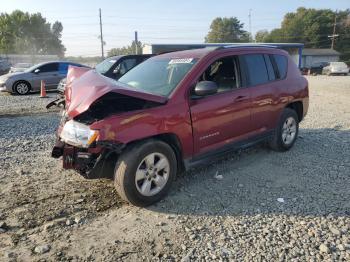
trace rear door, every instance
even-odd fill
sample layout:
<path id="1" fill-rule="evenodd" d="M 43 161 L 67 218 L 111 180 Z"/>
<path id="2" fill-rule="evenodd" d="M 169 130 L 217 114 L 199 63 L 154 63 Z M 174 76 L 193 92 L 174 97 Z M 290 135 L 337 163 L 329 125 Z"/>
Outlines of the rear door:
<path id="1" fill-rule="evenodd" d="M 250 107 L 250 94 L 249 89 L 243 87 L 240 71 L 238 56 L 230 56 L 218 59 L 207 68 L 198 81 L 213 81 L 217 83 L 218 87 L 218 93 L 210 96 L 198 98 L 191 96 L 190 107 L 193 131 L 194 145 L 194 154 L 201 154 L 209 151 L 213 149 L 218 149 L 225 145 L 234 141 L 242 139 L 247 136 L 251 130 Z"/>
<path id="2" fill-rule="evenodd" d="M 247 54 L 242 56 L 248 81 L 248 87 L 251 91 L 252 106 L 251 111 L 252 125 L 255 133 L 258 134 L 263 133 L 274 128 L 279 115 L 281 104 L 280 98 L 283 97 L 280 86 L 284 84 L 280 80 L 270 56 L 266 54 Z"/>
<path id="3" fill-rule="evenodd" d="M 58 70 L 59 66 L 59 63 L 49 63 L 43 65 L 38 68 L 40 70 L 36 73 L 33 73 L 33 81 L 34 85 L 32 84 L 36 89 L 40 88 L 41 79 L 42 80 L 43 80 L 47 89 L 53 89 L 57 88 L 58 83 L 60 78 L 59 79 L 59 74 Z"/>

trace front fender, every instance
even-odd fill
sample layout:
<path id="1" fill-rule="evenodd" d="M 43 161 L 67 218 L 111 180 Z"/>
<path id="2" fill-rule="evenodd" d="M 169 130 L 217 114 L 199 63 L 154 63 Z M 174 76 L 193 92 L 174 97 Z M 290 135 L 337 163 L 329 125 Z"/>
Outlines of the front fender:
<path id="1" fill-rule="evenodd" d="M 193 146 L 192 135 L 192 130 L 189 112 L 185 110 L 181 110 L 182 106 L 167 106 L 169 105 L 140 111 L 136 113 L 129 113 L 112 116 L 92 124 L 89 128 L 99 130 L 99 136 L 96 141 L 115 141 L 119 143 L 126 144 L 138 140 L 140 140 L 163 134 L 174 134 L 179 138 L 183 152 L 184 157 L 188 157 L 192 155 Z"/>

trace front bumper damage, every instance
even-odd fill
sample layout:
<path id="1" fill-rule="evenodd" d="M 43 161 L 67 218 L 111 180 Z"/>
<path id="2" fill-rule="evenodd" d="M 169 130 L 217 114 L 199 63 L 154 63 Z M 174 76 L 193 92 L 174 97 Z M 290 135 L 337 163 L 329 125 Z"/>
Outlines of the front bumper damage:
<path id="1" fill-rule="evenodd" d="M 48 109 L 54 106 L 65 109 L 65 97 L 61 95 L 58 95 L 57 98 L 46 105 L 46 109 Z"/>
<path id="2" fill-rule="evenodd" d="M 124 147 L 124 144 L 118 144 L 111 142 L 105 141 L 97 143 L 95 147 L 86 149 L 73 146 L 63 142 L 57 139 L 55 146 L 53 148 L 51 155 L 54 158 L 58 158 L 62 157 L 64 169 L 73 169 L 80 173 L 79 174 L 88 179 L 112 178 L 113 176 L 115 163 L 118 156 L 121 152 Z"/>

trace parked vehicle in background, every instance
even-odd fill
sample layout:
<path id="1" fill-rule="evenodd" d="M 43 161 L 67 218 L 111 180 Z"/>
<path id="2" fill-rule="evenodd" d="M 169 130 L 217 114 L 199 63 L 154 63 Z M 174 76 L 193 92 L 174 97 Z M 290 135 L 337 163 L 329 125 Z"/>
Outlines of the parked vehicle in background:
<path id="1" fill-rule="evenodd" d="M 107 77 L 117 80 L 127 72 L 134 67 L 144 61 L 153 56 L 154 55 L 122 55 L 110 57 L 104 60 L 100 63 L 96 65 L 95 70 L 99 73 Z M 58 86 L 58 92 L 63 94 L 65 89 L 66 83 L 66 78 L 61 80 Z"/>
<path id="2" fill-rule="evenodd" d="M 13 66 L 11 66 L 9 73 L 22 72 L 23 72 L 34 65 L 30 64 L 32 63 L 18 63 Z"/>
<path id="3" fill-rule="evenodd" d="M 312 64 L 308 70 L 308 74 L 315 75 L 322 74 L 322 72 L 323 68 L 329 65 L 329 62 L 320 62 Z"/>
<path id="4" fill-rule="evenodd" d="M 10 63 L 6 60 L 0 60 L 0 75 L 7 74 L 9 72 L 10 68 Z"/>
<path id="5" fill-rule="evenodd" d="M 40 90 L 41 82 L 42 80 L 45 81 L 46 89 L 51 90 L 57 89 L 58 84 L 62 78 L 66 77 L 69 65 L 72 65 L 80 67 L 86 67 L 80 64 L 68 62 L 46 62 L 34 66 L 27 69 L 23 72 L 11 73 L 4 75 L 0 77 L 0 91 L 5 91 L 22 95 L 28 94 L 31 91 L 36 91 Z"/>
<path id="6" fill-rule="evenodd" d="M 323 68 L 322 73 L 328 75 L 346 75 L 349 73 L 349 69 L 345 62 L 330 62 L 327 66 Z"/>
<path id="7" fill-rule="evenodd" d="M 74 169 L 87 178 L 100 178 L 105 177 L 114 179 L 116 189 L 123 199 L 137 206 L 147 206 L 163 198 L 169 189 L 177 173 L 201 163 L 205 163 L 229 151 L 247 147 L 259 142 L 267 140 L 272 149 L 279 151 L 289 150 L 297 140 L 299 124 L 308 111 L 308 82 L 300 73 L 298 68 L 287 52 L 272 47 L 236 45 L 228 47 L 199 49 L 169 53 L 153 57 L 135 67 L 115 82 L 91 70 L 82 74 L 78 68 L 75 74 L 82 75 L 67 86 L 66 107 L 58 132 L 58 139 L 51 155 L 56 158 L 63 156 L 63 168 Z M 74 77 L 73 69 L 66 78 Z"/>

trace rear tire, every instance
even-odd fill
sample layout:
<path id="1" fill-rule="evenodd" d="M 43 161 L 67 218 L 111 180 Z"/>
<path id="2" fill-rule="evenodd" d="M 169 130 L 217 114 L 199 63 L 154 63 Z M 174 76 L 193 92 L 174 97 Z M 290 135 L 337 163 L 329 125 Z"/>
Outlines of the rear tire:
<path id="1" fill-rule="evenodd" d="M 171 147 L 167 144 L 158 140 L 149 140 L 133 145 L 120 155 L 115 166 L 114 179 L 114 185 L 119 195 L 126 201 L 136 206 L 145 207 L 161 200 L 168 192 L 177 172 L 177 162 L 175 154 Z"/>
<path id="2" fill-rule="evenodd" d="M 280 151 L 280 152 L 289 150 L 294 144 L 297 138 L 299 129 L 299 122 L 297 113 L 293 109 L 285 108 L 281 116 L 277 126 L 274 134 L 269 143 L 270 148 L 276 151 Z"/>
<path id="3" fill-rule="evenodd" d="M 26 95 L 30 92 L 31 88 L 30 84 L 28 82 L 24 81 L 19 81 L 14 84 L 13 89 L 14 90 L 16 94 L 21 95 Z"/>

